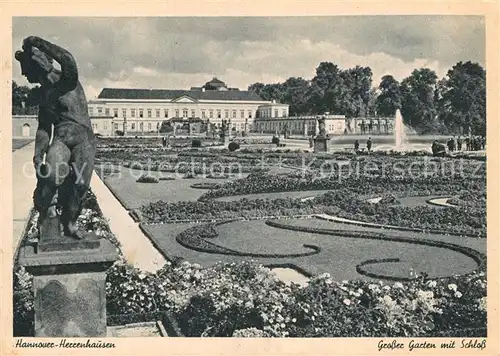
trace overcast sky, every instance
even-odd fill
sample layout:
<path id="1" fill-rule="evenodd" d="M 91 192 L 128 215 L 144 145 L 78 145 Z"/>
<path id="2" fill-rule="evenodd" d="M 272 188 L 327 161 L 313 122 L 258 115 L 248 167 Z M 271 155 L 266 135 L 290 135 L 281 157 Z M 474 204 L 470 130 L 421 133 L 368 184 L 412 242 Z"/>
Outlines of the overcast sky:
<path id="1" fill-rule="evenodd" d="M 66 17 L 18 17 L 13 20 L 13 51 L 21 48 L 23 38 L 35 34 L 69 50 L 75 58 L 79 67 L 80 79 L 89 99 L 95 98 L 103 87 L 188 89 L 192 86 L 200 86 L 215 76 L 226 82 L 231 87 L 238 87 L 243 90 L 255 82 L 273 83 L 283 81 L 292 76 L 312 79 L 319 62 L 330 61 L 345 69 L 359 65 L 372 67 L 374 85 L 378 85 L 382 75 L 391 74 L 399 80 L 409 75 L 413 69 L 427 67 L 435 70 L 441 78 L 456 62 L 471 60 L 485 66 L 485 37 L 484 18 L 477 16 L 344 16 L 340 17 L 231 17 L 86 18 Z M 13 79 L 21 86 L 28 82 L 21 76 L 18 62 L 13 59 Z"/>

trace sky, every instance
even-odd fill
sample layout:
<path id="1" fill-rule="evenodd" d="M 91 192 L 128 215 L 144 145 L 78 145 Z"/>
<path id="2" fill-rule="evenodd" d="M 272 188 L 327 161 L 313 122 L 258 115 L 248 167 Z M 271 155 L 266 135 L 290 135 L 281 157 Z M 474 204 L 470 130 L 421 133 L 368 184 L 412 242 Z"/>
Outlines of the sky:
<path id="1" fill-rule="evenodd" d="M 469 60 L 485 66 L 485 33 L 484 18 L 479 16 L 330 16 L 325 17 L 137 17 L 133 18 L 101 17 L 13 17 L 13 53 L 21 48 L 24 37 L 36 35 L 62 47 L 72 53 L 78 65 L 79 77 L 89 99 L 95 98 L 104 87 L 135 88 L 188 89 L 193 86 L 201 86 L 214 77 L 224 80 L 228 86 L 246 90 L 249 85 L 256 82 L 271 83 L 283 82 L 290 77 L 314 78 L 316 66 L 323 61 L 332 62 L 344 70 L 359 65 L 372 68 L 374 87 L 383 75 L 390 74 L 400 81 L 415 69 L 425 67 L 435 70 L 441 79 L 456 62 Z M 13 54 L 13 78 L 19 85 L 29 85 L 22 74 Z"/>

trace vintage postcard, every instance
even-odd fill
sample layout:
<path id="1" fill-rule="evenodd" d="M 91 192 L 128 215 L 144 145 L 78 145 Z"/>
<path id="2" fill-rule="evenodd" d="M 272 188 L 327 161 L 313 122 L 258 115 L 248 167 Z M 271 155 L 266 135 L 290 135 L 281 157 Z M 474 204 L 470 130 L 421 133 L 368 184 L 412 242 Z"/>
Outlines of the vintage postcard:
<path id="1" fill-rule="evenodd" d="M 346 2 L 247 2 L 137 3 L 2 3 L 1 163 L 2 255 L 2 355 L 131 354 L 194 355 L 301 355 L 425 353 L 498 355 L 498 224 L 495 220 L 498 117 L 498 5 L 493 2 L 367 2 L 350 5 Z"/>

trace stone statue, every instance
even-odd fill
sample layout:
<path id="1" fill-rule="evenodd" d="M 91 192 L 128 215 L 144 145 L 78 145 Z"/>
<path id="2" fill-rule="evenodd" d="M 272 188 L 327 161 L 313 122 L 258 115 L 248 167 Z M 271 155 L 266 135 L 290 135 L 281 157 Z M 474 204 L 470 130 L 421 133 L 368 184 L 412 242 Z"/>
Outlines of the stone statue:
<path id="1" fill-rule="evenodd" d="M 322 116 L 317 119 L 318 120 L 319 130 L 318 136 L 323 137 L 327 136 L 326 135 L 326 131 L 325 122 L 326 118 L 323 116 Z"/>
<path id="2" fill-rule="evenodd" d="M 37 184 L 34 194 L 34 207 L 40 213 L 38 223 L 40 234 L 40 244 L 45 240 L 62 238 L 58 222 L 56 227 L 48 228 L 46 222 L 58 214 L 55 206 L 56 200 L 60 211 L 60 220 L 63 228 L 64 240 L 83 239 L 84 235 L 78 229 L 76 223 L 82 209 L 82 203 L 89 187 L 94 166 L 95 147 L 95 139 L 88 113 L 87 102 L 83 88 L 79 81 L 77 66 L 73 57 L 68 51 L 39 37 L 31 36 L 23 40 L 22 51 L 17 51 L 14 56 L 20 63 L 22 73 L 30 83 L 40 83 L 42 92 L 39 107 L 38 121 L 33 162 L 36 170 Z M 54 60 L 59 63 L 61 70 L 56 69 L 53 65 Z"/>

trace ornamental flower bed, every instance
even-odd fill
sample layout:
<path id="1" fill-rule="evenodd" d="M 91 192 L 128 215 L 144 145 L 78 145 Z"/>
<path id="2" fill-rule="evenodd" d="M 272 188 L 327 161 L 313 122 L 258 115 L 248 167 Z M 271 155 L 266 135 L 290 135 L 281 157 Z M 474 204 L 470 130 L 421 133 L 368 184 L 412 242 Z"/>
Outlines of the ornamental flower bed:
<path id="1" fill-rule="evenodd" d="M 256 199 L 254 200 L 242 199 L 238 201 L 213 201 L 213 200 L 193 202 L 176 202 L 172 203 L 161 201 L 148 204 L 143 206 L 139 209 L 142 221 L 146 223 L 167 223 L 175 221 L 192 221 L 223 220 L 261 218 L 267 218 L 270 216 L 284 216 L 307 215 L 319 213 L 331 212 L 322 206 L 315 207 L 312 201 L 302 201 L 299 199 L 283 198 L 274 200 L 264 199 Z"/>
<path id="2" fill-rule="evenodd" d="M 385 337 L 474 336 L 484 336 L 486 325 L 486 280 L 483 272 L 464 277 L 441 280 L 417 280 L 413 282 L 389 284 L 366 281 L 334 281 L 326 274 L 311 279 L 307 287 L 301 288 L 297 285 L 287 286 L 265 267 L 248 262 L 234 264 L 220 264 L 207 268 L 194 264 L 183 262 L 175 265 L 169 264 L 155 274 L 144 274 L 125 265 L 117 265 L 109 271 L 107 285 L 108 313 L 147 313 L 165 309 L 175 316 L 184 335 L 188 336 L 333 337 Z"/>
<path id="3" fill-rule="evenodd" d="M 286 286 L 267 268 L 251 262 L 224 264 L 220 263 L 208 268 L 186 262 L 178 263 L 168 263 L 154 274 L 141 272 L 121 260 L 108 270 L 106 287 L 108 316 L 119 316 L 122 323 L 133 321 L 137 316 L 157 312 L 168 312 L 175 317 L 184 336 L 300 337 L 352 337 L 356 336 L 375 337 L 485 336 L 486 320 L 486 279 L 484 271 L 464 277 L 455 277 L 444 280 L 416 280 L 411 282 L 388 284 L 366 281 L 334 281 L 326 274 L 311 279 L 307 287 L 301 288 L 297 285 Z M 33 310 L 32 277 L 22 268 L 16 267 L 14 275 L 14 329 L 16 337 L 33 335 Z M 110 232 L 94 198 L 90 195 L 85 204 L 85 211 L 80 221 L 82 228 L 91 229 L 118 244 Z M 207 229 L 203 236 L 208 238 L 213 235 L 213 231 Z M 31 230 L 27 237 L 34 237 Z"/>

